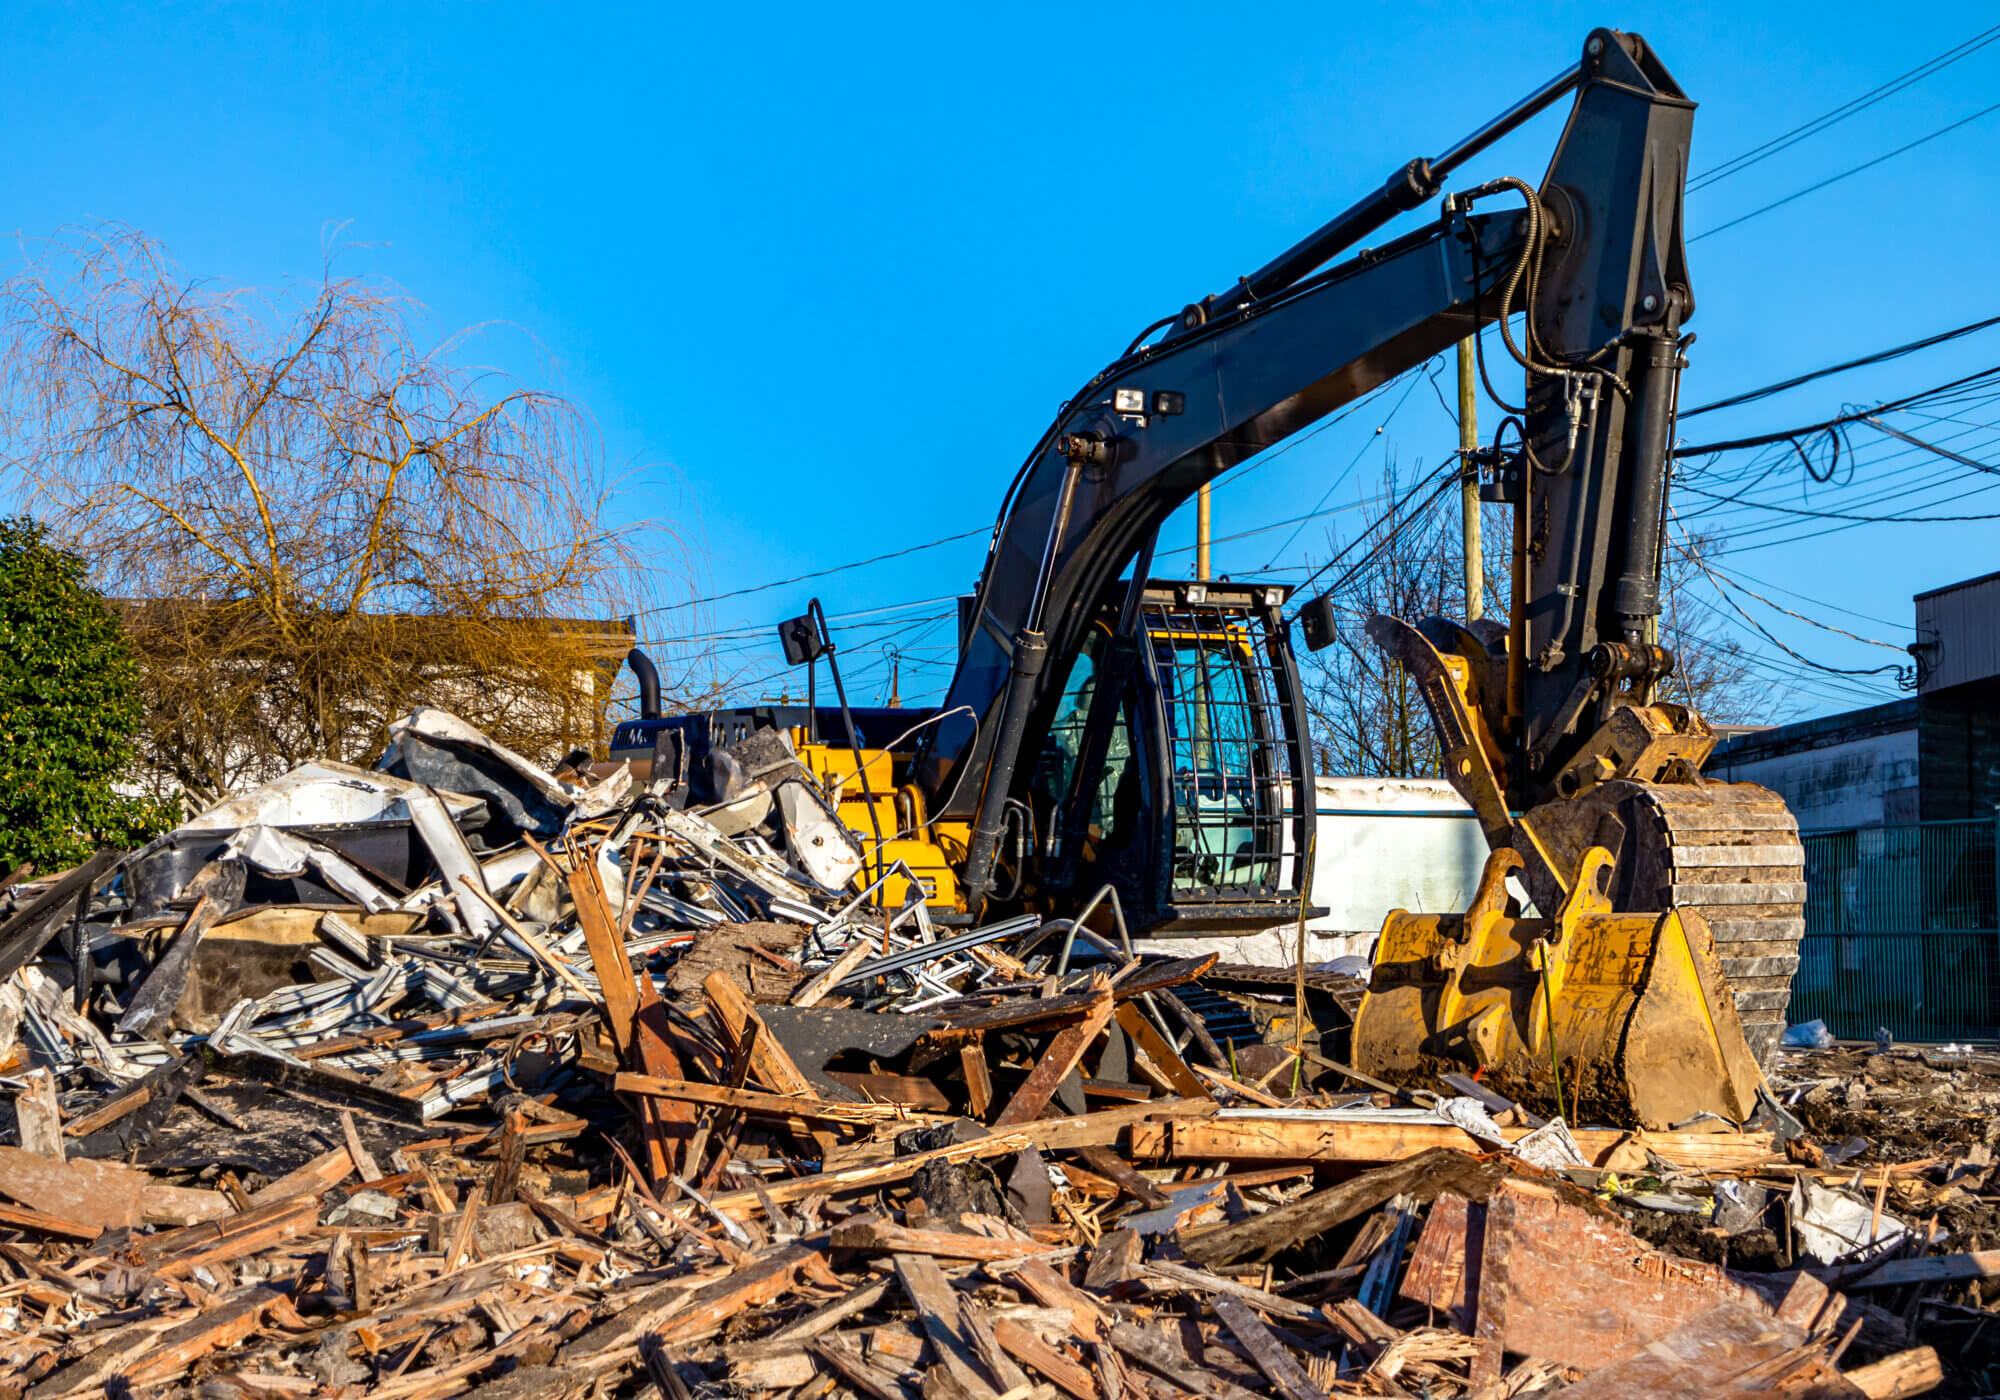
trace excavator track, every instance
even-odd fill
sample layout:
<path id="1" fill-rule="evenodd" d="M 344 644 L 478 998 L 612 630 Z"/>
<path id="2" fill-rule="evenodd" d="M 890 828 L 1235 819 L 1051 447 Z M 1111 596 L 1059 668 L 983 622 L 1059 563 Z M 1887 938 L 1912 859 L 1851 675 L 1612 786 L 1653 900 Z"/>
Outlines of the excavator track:
<path id="1" fill-rule="evenodd" d="M 1708 922 L 1750 1049 L 1767 1068 L 1781 1039 L 1804 928 L 1804 854 L 1795 818 L 1779 795 L 1757 784 L 1707 781 L 1694 785 L 1621 782 L 1603 785 L 1581 801 L 1616 815 L 1626 830 L 1617 870 L 1617 907 L 1636 910 L 1692 909 Z"/>

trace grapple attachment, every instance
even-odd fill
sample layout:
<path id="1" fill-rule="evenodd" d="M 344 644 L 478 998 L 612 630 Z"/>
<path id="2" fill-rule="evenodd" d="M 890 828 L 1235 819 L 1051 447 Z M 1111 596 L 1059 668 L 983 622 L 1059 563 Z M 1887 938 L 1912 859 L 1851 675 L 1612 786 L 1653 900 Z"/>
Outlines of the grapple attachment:
<path id="1" fill-rule="evenodd" d="M 1355 1020 L 1353 1058 L 1361 1071 L 1394 1082 L 1441 1070 L 1479 1068 L 1484 1082 L 1520 1101 L 1555 1106 L 1559 1066 L 1561 1101 L 1572 1122 L 1664 1128 L 1706 1111 L 1740 1123 L 1752 1113 L 1761 1073 L 1744 1035 L 1706 924 L 1695 912 L 1615 913 L 1604 892 L 1613 856 L 1601 847 L 1586 852 L 1567 903 L 1552 919 L 1509 917 L 1506 876 L 1523 864 L 1519 853 L 1503 847 L 1490 855 L 1470 910 L 1458 915 L 1389 914 L 1378 943 L 1370 985 Z"/>

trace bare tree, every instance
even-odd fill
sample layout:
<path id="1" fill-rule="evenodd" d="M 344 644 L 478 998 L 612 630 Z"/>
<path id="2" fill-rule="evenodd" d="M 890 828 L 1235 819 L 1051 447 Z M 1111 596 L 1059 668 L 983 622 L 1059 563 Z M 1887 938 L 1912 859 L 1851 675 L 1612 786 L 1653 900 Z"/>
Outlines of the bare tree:
<path id="1" fill-rule="evenodd" d="M 1722 551 L 1722 535 L 1712 532 L 1687 535 L 1672 530 L 1663 543 L 1661 642 L 1676 655 L 1676 673 L 1660 689 L 1660 698 L 1691 705 L 1712 722 L 1737 723 L 1769 714 L 1768 688 L 1755 684 L 1749 654 L 1712 609 L 1701 604 L 1696 586 L 1704 578 L 1698 561 Z"/>
<path id="2" fill-rule="evenodd" d="M 1420 778 L 1439 775 L 1438 750 L 1418 688 L 1401 665 L 1385 655 L 1365 634 L 1367 618 L 1378 613 L 1415 620 L 1430 616 L 1464 617 L 1465 597 L 1457 499 L 1449 491 L 1425 505 L 1419 504 L 1435 490 L 1435 474 L 1420 471 L 1408 478 L 1392 463 L 1385 469 L 1379 507 L 1369 513 L 1354 542 L 1354 561 L 1339 568 L 1334 606 L 1337 624 L 1333 644 L 1308 658 L 1302 670 L 1320 772 Z M 1506 595 L 1489 575 L 1485 595 L 1504 610 Z"/>
<path id="3" fill-rule="evenodd" d="M 635 609 L 644 581 L 632 535 L 607 522 L 608 488 L 595 426 L 571 401 L 465 362 L 466 339 L 423 342 L 420 308 L 392 285 L 334 272 L 272 293 L 190 279 L 144 234 L 117 227 L 66 233 L 36 252 L 6 287 L 0 373 L 6 422 L 5 461 L 38 515 L 89 561 L 103 591 L 122 600 L 151 699 L 142 751 L 161 779 L 202 798 L 316 755 L 366 762 L 379 750 L 387 722 L 419 702 L 448 706 L 526 752 L 548 754 L 597 737 L 621 628 L 603 621 Z"/>
<path id="4" fill-rule="evenodd" d="M 1419 778 L 1442 776 L 1437 743 L 1417 687 L 1401 665 L 1385 656 L 1365 635 L 1366 620 L 1376 612 L 1415 621 L 1432 615 L 1463 620 L 1466 611 L 1459 504 L 1451 490 L 1424 505 L 1436 478 L 1420 471 L 1408 480 L 1392 465 L 1385 471 L 1383 494 L 1361 528 L 1355 563 L 1342 568 L 1334 604 L 1337 626 L 1332 645 L 1305 658 L 1302 668 L 1319 772 Z M 1677 673 L 1659 689 L 1658 698 L 1692 705 L 1711 720 L 1729 721 L 1751 710 L 1755 697 L 1747 692 L 1751 669 L 1740 645 L 1705 609 L 1682 602 L 1682 595 L 1700 576 L 1686 544 L 1670 545 L 1664 561 L 1662 641 L 1676 653 Z M 1501 506 L 1488 511 L 1483 538 L 1503 545 L 1487 551 L 1482 589 L 1486 616 L 1505 623 L 1512 599 L 1506 544 L 1511 537 L 1511 520 Z M 1712 538 L 1694 540 L 1696 552 L 1714 549 Z"/>

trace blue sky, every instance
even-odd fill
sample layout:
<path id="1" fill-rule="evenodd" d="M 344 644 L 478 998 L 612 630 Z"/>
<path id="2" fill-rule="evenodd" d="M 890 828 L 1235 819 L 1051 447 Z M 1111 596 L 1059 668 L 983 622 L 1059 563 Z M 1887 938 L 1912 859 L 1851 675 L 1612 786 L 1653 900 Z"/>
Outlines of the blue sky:
<path id="1" fill-rule="evenodd" d="M 505 362 L 576 397 L 596 416 L 624 482 L 620 511 L 673 525 L 693 549 L 665 596 L 681 600 L 739 590 L 989 525 L 1005 484 L 1063 395 L 1153 320 L 1263 262 L 1415 155 L 1438 151 L 1571 61 L 1587 29 L 1604 22 L 1644 33 L 1695 99 L 1697 172 L 1860 94 L 2000 20 L 1988 5 L 1735 4 L 1611 8 L 1577 5 L 674 8 L 473 5 L 14 8 L 1 98 L 8 228 L 32 240 L 70 223 L 118 219 L 162 239 L 190 272 L 256 285 L 314 273 L 330 226 L 345 224 L 346 268 L 393 278 L 433 310 L 440 333 L 494 320 L 522 328 Z M 1694 404 L 2000 311 L 1999 113 L 1693 246 L 1699 332 L 1683 401 Z M 978 536 L 900 560 L 647 618 L 650 636 L 695 635 L 753 697 L 786 684 L 768 627 L 817 592 L 840 617 L 857 699 L 881 692 L 885 642 L 903 647 L 905 699 L 942 687 L 953 635 L 942 598 L 970 586 L 984 551 Z M 1867 527 L 1803 539 L 1768 510 L 1718 517 L 1741 536 L 1719 561 L 1779 604 L 1871 637 L 1906 642 L 1911 592 L 2000 567 L 1996 521 Z M 1353 528 L 1354 511 L 1272 531 L 1271 522 L 1314 510 L 1343 466 L 1360 464 L 1323 506 L 1345 506 L 1378 487 L 1384 455 L 1433 465 L 1456 444 L 1450 419 L 1422 383 L 1387 417 L 1398 391 L 1216 495 L 1216 535 L 1222 571 L 1312 566 Z M 1691 200 L 1691 229 L 1703 231 L 1986 107 L 2000 84 L 1997 44 Z M 2000 330 L 1689 425 L 1694 440 L 1787 427 L 2000 363 Z M 1895 695 L 1893 683 L 1814 677 L 1756 638 L 1774 715 L 1824 712 Z M 1804 654 L 1833 665 L 1873 665 L 1891 655 L 1763 609 L 1758 620 Z M 1545 117 L 1460 176 L 1540 175 L 1556 132 Z M 1913 448 L 1829 489 L 1922 487 L 1930 458 Z M 1767 499 L 1823 505 L 1780 469 Z M 1937 510 L 2000 511 L 2000 489 Z M 2000 461 L 1974 423 L 1958 449 Z M 1191 543 L 1191 510 L 1161 547 Z"/>

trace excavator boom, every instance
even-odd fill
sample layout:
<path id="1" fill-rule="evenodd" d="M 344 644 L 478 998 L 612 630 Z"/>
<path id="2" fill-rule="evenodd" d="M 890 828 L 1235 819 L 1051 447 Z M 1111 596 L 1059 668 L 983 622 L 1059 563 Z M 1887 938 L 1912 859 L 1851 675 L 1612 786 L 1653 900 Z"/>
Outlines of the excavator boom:
<path id="1" fill-rule="evenodd" d="M 1035 752 L 1053 718 L 1053 700 L 1101 602 L 1169 515 L 1204 483 L 1533 300 L 1571 374 L 1592 384 L 1605 377 L 1604 356 L 1626 360 L 1636 330 L 1672 339 L 1685 307 L 1669 299 L 1681 269 L 1679 204 L 1692 106 L 1637 37 L 1594 30 L 1578 62 L 1436 159 L 1409 161 L 1379 190 L 1230 290 L 1187 306 L 1160 342 L 1138 346 L 1094 375 L 1048 427 L 1007 495 L 982 575 L 969 634 L 944 706 L 955 713 L 929 731 L 915 770 L 932 809 L 973 820 L 964 884 L 975 906 L 989 889 L 1007 802 L 1020 797 L 1022 754 Z M 1315 268 L 1438 192 L 1449 171 L 1573 91 L 1576 99 L 1542 188 L 1554 220 L 1523 182 L 1483 186 L 1449 200 L 1438 221 L 1319 273 Z M 1470 213 L 1475 199 L 1527 197 L 1525 212 Z"/>

